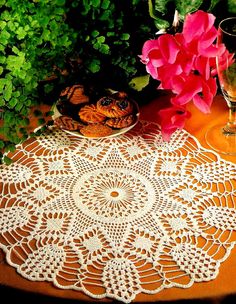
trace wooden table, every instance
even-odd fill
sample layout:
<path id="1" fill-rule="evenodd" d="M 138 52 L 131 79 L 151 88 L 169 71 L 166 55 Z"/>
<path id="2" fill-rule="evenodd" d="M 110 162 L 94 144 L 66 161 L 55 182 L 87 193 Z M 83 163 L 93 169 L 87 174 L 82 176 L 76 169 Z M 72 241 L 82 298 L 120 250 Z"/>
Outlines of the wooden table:
<path id="1" fill-rule="evenodd" d="M 234 248 L 228 258 L 221 266 L 217 278 L 211 281 L 202 283 L 196 283 L 191 287 L 186 289 L 174 288 L 166 289 L 154 295 L 141 294 L 136 297 L 135 302 L 144 302 L 165 301 L 185 299 L 210 298 L 220 297 L 236 293 L 236 280 L 234 279 L 236 276 L 236 248 Z M 17 274 L 16 270 L 5 262 L 5 254 L 0 251 L 0 284 L 26 291 L 52 296 L 59 298 L 74 299 L 91 302 L 102 301 L 93 299 L 80 292 L 71 290 L 64 290 L 54 287 L 51 283 L 43 282 L 33 282 L 26 279 Z M 192 105 L 190 105 L 189 109 L 192 113 L 192 118 L 188 121 L 187 121 L 185 129 L 197 138 L 200 142 L 202 146 L 208 148 L 204 138 L 204 135 L 208 127 L 215 121 L 221 122 L 227 120 L 228 110 L 226 104 L 221 95 L 215 96 L 211 114 L 207 115 L 201 113 Z M 157 121 L 157 112 L 160 106 L 164 105 L 169 99 L 169 95 L 161 95 L 157 99 L 147 104 L 143 103 L 141 107 L 141 119 Z M 232 156 L 220 155 L 224 159 L 236 163 L 236 157 Z M 107 299 L 101 302 L 112 302 L 112 299 Z"/>

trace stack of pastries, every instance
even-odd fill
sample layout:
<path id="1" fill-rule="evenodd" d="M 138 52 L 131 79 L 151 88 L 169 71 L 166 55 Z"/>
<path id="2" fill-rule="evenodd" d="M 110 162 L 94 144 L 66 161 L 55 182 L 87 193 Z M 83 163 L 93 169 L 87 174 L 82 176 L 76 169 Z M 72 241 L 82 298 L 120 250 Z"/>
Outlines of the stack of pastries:
<path id="1" fill-rule="evenodd" d="M 82 85 L 75 86 L 66 88 L 61 94 L 61 98 L 60 102 L 61 108 L 61 116 L 57 117 L 54 121 L 55 126 L 67 130 L 74 131 L 78 131 L 86 137 L 102 137 L 111 135 L 115 129 L 117 130 L 131 126 L 136 121 L 137 108 L 135 103 L 129 98 L 125 92 L 118 92 L 101 97 L 93 102 L 89 102 L 89 97 L 84 93 L 84 89 Z M 74 107 L 72 110 L 73 114 L 65 112 L 66 109 Z"/>

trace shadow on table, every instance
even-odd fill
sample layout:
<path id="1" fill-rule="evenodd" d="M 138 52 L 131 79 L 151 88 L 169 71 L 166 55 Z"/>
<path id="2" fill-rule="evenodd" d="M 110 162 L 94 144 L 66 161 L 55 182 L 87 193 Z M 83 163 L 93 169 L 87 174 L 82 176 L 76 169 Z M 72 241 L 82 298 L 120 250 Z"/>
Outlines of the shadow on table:
<path id="1" fill-rule="evenodd" d="M 101 300 L 96 300 L 89 302 L 85 301 L 81 301 L 70 299 L 57 298 L 28 292 L 24 292 L 16 289 L 3 286 L 0 287 L 1 304 L 9 303 L 30 304 L 78 304 L 101 303 L 105 303 Z M 221 298 L 207 299 L 180 300 L 176 301 L 166 301 L 150 302 L 148 303 L 173 304 L 236 304 L 236 295 L 228 295 L 230 296 L 225 296 Z M 107 302 L 106 303 L 120 304 L 123 302 L 115 301 Z M 133 302 L 136 304 L 142 304 L 139 302 Z"/>

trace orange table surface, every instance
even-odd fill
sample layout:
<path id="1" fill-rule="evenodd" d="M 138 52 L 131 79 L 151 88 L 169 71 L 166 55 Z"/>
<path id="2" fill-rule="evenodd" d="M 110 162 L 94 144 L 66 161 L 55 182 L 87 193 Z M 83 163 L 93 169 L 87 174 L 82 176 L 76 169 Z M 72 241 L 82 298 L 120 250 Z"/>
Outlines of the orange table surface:
<path id="1" fill-rule="evenodd" d="M 154 295 L 139 294 L 133 302 L 144 302 L 142 303 L 161 301 L 179 300 L 182 299 L 210 298 L 220 297 L 232 294 L 236 294 L 236 246 L 231 252 L 230 256 L 221 265 L 217 278 L 208 282 L 198 283 L 194 283 L 192 287 L 186 289 L 178 288 L 174 288 L 166 289 Z M 23 290 L 61 298 L 74 299 L 90 302 L 112 302 L 112 299 L 105 299 L 97 300 L 90 297 L 81 292 L 70 290 L 59 289 L 47 282 L 32 282 L 20 276 L 16 271 L 14 267 L 12 267 L 5 262 L 5 254 L 0 251 L 0 284 L 11 287 Z M 214 99 L 210 114 L 203 114 L 191 104 L 189 106 L 192 116 L 186 123 L 185 128 L 187 131 L 198 139 L 203 147 L 209 148 L 205 142 L 204 135 L 208 127 L 217 121 L 220 122 L 227 120 L 228 110 L 226 103 L 221 95 L 217 95 Z M 157 116 L 158 109 L 169 101 L 170 95 L 160 95 L 159 97 L 152 101 L 145 104 L 145 100 L 140 107 L 141 111 L 141 115 L 140 119 L 155 121 L 158 121 Z M 232 156 L 220 155 L 224 159 L 236 163 L 236 156 Z"/>

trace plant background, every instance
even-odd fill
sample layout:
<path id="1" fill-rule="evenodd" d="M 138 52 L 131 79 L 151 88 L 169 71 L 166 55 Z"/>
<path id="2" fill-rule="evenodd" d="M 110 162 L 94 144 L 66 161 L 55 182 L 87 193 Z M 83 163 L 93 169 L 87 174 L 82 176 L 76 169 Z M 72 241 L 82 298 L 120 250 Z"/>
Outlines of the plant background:
<path id="1" fill-rule="evenodd" d="M 158 30 L 163 29 L 173 31 L 172 23 L 175 10 L 179 10 L 180 26 L 186 14 L 201 9 L 213 13 L 216 17 L 216 25 L 223 17 L 236 15 L 236 7 L 235 0 L 118 0 L 26 0 L 22 2 L 18 0 L 0 0 L 0 159 L 9 164 L 10 160 L 5 156 L 5 152 L 14 150 L 16 145 L 30 136 L 34 136 L 43 132 L 44 128 L 35 134 L 27 130 L 32 116 L 31 110 L 33 105 L 37 107 L 43 103 L 51 104 L 56 101 L 62 89 L 69 85 L 81 82 L 95 99 L 98 94 L 102 94 L 104 88 L 111 88 L 115 90 L 124 90 L 131 94 L 139 103 L 146 102 L 157 94 L 157 84 L 146 75 L 145 66 L 140 63 L 139 55 L 146 40 L 155 38 Z M 37 110 L 32 114 L 38 117 L 38 125 L 45 125 L 44 117 L 53 113 L 43 113 Z"/>

